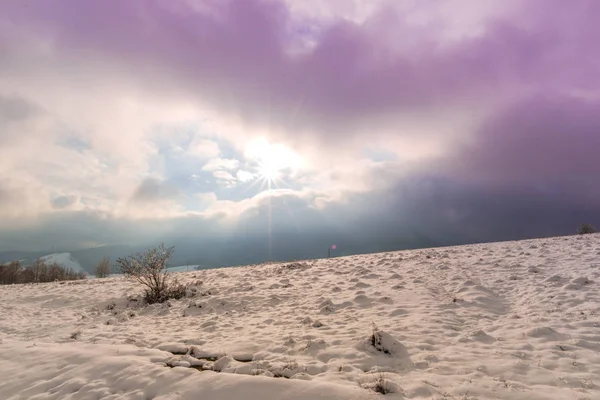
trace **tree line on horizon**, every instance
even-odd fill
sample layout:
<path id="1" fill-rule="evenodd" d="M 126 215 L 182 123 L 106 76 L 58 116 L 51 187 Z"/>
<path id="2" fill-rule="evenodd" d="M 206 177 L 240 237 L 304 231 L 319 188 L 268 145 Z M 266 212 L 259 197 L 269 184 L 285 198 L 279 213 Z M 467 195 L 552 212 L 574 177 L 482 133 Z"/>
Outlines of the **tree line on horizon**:
<path id="1" fill-rule="evenodd" d="M 35 259 L 31 265 L 23 266 L 19 260 L 9 262 L 6 264 L 0 264 L 0 284 L 4 285 L 24 283 L 38 283 L 60 281 L 86 279 L 86 274 L 83 272 L 78 272 L 57 263 L 48 263 L 41 259 Z"/>

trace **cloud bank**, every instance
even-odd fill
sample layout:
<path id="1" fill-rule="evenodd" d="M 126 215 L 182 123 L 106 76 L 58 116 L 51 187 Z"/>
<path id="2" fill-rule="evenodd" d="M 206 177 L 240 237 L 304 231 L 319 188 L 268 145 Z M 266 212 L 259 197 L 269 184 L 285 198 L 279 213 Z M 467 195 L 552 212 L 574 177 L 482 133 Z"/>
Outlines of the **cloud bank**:
<path id="1" fill-rule="evenodd" d="M 84 2 L 72 0 L 27 3 L 5 0 L 0 7 L 0 251 L 85 247 L 173 238 L 218 238 L 234 245 L 248 239 L 295 254 L 293 248 L 312 248 L 305 239 L 320 233 L 319 240 L 343 242 L 350 251 L 570 233 L 581 221 L 599 222 L 600 118 L 600 53 L 596 44 L 600 4 L 595 0 L 561 1 L 408 1 L 307 2 L 266 0 L 179 0 L 168 3 L 154 0 Z"/>

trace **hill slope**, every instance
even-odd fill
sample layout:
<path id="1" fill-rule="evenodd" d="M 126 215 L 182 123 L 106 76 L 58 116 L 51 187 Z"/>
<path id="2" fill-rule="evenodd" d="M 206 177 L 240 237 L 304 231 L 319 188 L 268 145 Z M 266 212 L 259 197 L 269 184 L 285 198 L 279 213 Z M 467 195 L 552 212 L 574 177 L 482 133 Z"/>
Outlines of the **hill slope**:
<path id="1" fill-rule="evenodd" d="M 190 399 L 205 396 L 221 399 L 354 399 L 377 398 L 376 390 L 383 388 L 392 392 L 385 397 L 401 399 L 600 399 L 597 378 L 600 374 L 600 235 L 583 236 L 485 244 L 354 256 L 294 264 L 276 264 L 177 273 L 178 280 L 195 285 L 197 296 L 145 308 L 126 298 L 139 292 L 141 287 L 120 277 L 78 283 L 0 286 L 1 339 L 0 390 L 9 399 L 31 398 L 45 393 L 46 398 L 112 398 L 117 395 L 132 398 L 166 397 L 173 399 Z"/>

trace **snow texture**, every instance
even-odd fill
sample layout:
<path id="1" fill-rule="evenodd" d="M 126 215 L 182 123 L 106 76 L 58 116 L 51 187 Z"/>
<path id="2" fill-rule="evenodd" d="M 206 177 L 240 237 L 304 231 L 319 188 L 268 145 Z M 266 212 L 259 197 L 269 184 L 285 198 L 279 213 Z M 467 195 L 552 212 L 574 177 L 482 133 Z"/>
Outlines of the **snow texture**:
<path id="1" fill-rule="evenodd" d="M 600 235 L 579 236 L 384 253 L 309 261 L 174 273 L 180 282 L 192 285 L 186 298 L 144 307 L 139 298 L 142 287 L 120 276 L 76 282 L 0 286 L 0 398 L 5 399 L 293 399 L 364 399 L 385 397 L 395 399 L 519 400 L 600 399 Z"/>

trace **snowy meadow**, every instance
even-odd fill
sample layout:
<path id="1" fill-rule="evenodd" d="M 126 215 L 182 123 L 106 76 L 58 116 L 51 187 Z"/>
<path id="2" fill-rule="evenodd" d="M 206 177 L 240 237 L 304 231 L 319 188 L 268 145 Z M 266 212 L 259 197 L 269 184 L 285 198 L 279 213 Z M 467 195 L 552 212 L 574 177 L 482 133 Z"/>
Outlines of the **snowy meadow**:
<path id="1" fill-rule="evenodd" d="M 569 399 L 600 399 L 600 235 L 577 236 L 383 253 L 289 263 L 274 263 L 242 267 L 172 273 L 188 289 L 184 298 L 146 306 L 141 300 L 142 286 L 122 276 L 80 281 L 0 286 L 0 397 L 7 399 L 346 399 L 390 398 L 395 399 Z"/>

